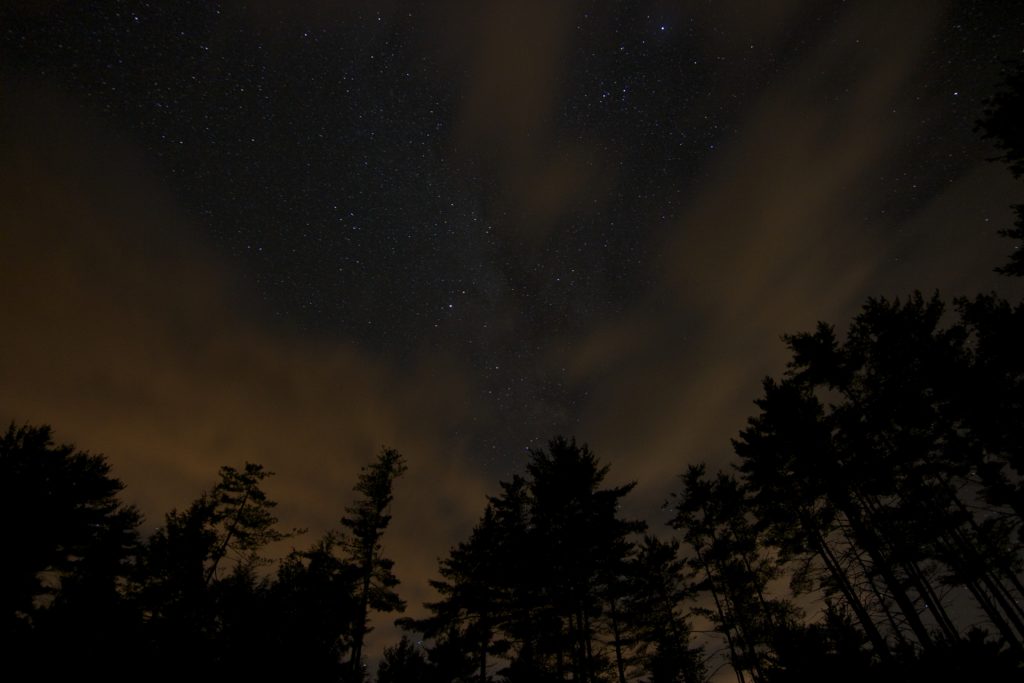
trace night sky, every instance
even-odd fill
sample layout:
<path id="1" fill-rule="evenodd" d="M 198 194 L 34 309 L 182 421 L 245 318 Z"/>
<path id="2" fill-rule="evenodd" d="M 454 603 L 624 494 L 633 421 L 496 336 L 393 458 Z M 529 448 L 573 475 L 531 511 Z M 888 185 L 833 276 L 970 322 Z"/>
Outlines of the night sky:
<path id="1" fill-rule="evenodd" d="M 1022 284 L 993 274 L 1014 244 L 997 236 L 1024 193 L 973 128 L 1008 59 L 1024 57 L 1024 3 L 1010 2 L 569 2 L 342 2 L 337 1 L 0 2 L 0 421 L 53 424 L 58 438 L 107 455 L 152 527 L 214 483 L 218 465 L 257 461 L 278 473 L 268 486 L 285 525 L 311 528 L 304 543 L 337 523 L 359 469 L 386 443 L 408 457 L 386 543 L 411 608 L 426 598 L 437 560 L 481 515 L 486 497 L 554 434 L 576 435 L 612 466 L 611 482 L 639 481 L 628 511 L 662 527 L 661 504 L 688 462 L 725 464 L 766 374 L 780 375 L 787 357 L 779 337 L 826 320 L 843 325 L 869 296 L 940 290 L 947 298 L 991 289 L 1019 298 Z"/>

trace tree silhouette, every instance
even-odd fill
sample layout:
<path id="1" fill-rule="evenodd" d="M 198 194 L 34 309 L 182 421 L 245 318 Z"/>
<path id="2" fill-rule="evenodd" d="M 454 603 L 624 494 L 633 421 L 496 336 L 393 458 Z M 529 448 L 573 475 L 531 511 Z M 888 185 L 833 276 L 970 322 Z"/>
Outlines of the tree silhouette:
<path id="1" fill-rule="evenodd" d="M 1020 542 L 1012 537 L 1022 523 L 1017 501 L 1021 471 L 1016 427 L 1001 423 L 1023 403 L 1020 366 L 1021 312 L 990 297 L 958 302 L 960 319 L 944 327 L 945 309 L 940 299 L 914 295 L 905 302 L 870 299 L 840 344 L 832 327 L 822 324 L 812 333 L 786 337 L 794 356 L 783 381 L 765 380 L 761 409 L 734 444 L 756 513 L 782 555 L 789 559 L 814 558 L 821 564 L 818 588 L 841 597 L 883 661 L 891 658 L 893 642 L 905 653 L 909 647 L 931 661 L 943 651 L 962 646 L 967 629 L 956 620 L 945 599 L 950 587 L 962 587 L 997 631 L 1003 644 L 1020 658 L 1024 619 L 1021 609 Z"/>
<path id="2" fill-rule="evenodd" d="M 740 682 L 748 675 L 757 683 L 766 681 L 773 662 L 773 635 L 792 621 L 796 614 L 787 602 L 768 596 L 768 583 L 779 576 L 780 569 L 772 553 L 768 551 L 750 513 L 746 493 L 737 478 L 721 473 L 710 479 L 703 464 L 689 467 L 683 478 L 683 490 L 676 496 L 675 517 L 671 523 L 673 527 L 682 531 L 684 540 L 692 551 L 691 566 L 704 577 L 696 588 L 709 594 L 715 609 L 706 612 L 726 640 L 731 662 Z"/>
<path id="3" fill-rule="evenodd" d="M 740 470 L 747 486 L 752 510 L 767 533 L 769 542 L 779 550 L 781 559 L 798 564 L 797 587 L 809 584 L 830 596 L 838 593 L 856 616 L 879 656 L 888 657 L 890 646 L 875 623 L 874 610 L 886 610 L 872 575 L 865 571 L 861 554 L 850 546 L 847 529 L 840 521 L 840 511 L 829 493 L 837 486 L 843 486 L 846 481 L 834 452 L 832 426 L 825 420 L 824 407 L 813 393 L 791 380 L 778 383 L 768 378 L 764 383 L 764 397 L 756 402 L 763 412 L 751 420 L 733 446 L 741 459 Z M 822 572 L 811 565 L 812 558 L 820 560 Z"/>
<path id="4" fill-rule="evenodd" d="M 221 561 L 229 555 L 234 557 L 234 572 L 248 571 L 265 562 L 258 553 L 265 546 L 289 537 L 293 533 L 284 533 L 276 529 L 277 519 L 272 512 L 277 503 L 269 500 L 261 487 L 263 480 L 273 475 L 258 464 L 245 463 L 244 470 L 240 471 L 230 466 L 220 467 L 220 480 L 212 491 L 209 523 L 217 541 L 210 555 L 204 578 L 205 583 L 209 585 L 216 576 Z"/>
<path id="5" fill-rule="evenodd" d="M 1024 177 L 1024 67 L 1019 63 L 1011 66 L 1001 90 L 991 98 L 981 120 L 977 124 L 976 129 L 983 131 L 983 137 L 992 139 L 1001 153 L 999 158 L 1008 165 L 1015 178 Z M 1006 275 L 1024 276 L 1024 203 L 1014 206 L 1016 218 L 1014 227 L 1000 231 L 1001 235 L 1021 241 L 1015 247 L 1008 263 L 995 270 Z"/>
<path id="6" fill-rule="evenodd" d="M 707 679 L 703 648 L 690 646 L 691 631 L 686 604 L 693 599 L 694 589 L 677 541 L 664 542 L 653 536 L 645 536 L 633 562 L 625 598 L 625 622 L 632 632 L 636 653 L 638 675 L 645 676 L 650 683 L 698 683 Z M 620 673 L 620 682 L 626 677 Z"/>
<path id="7" fill-rule="evenodd" d="M 1024 517 L 1024 425 L 1018 418 L 1024 408 L 1024 355 L 1019 350 L 1024 347 L 1024 303 L 1014 306 L 991 295 L 981 295 L 972 300 L 963 300 L 957 303 L 969 341 L 970 372 L 963 375 L 956 393 L 965 424 L 970 428 L 967 444 L 973 454 L 973 465 L 982 483 L 986 502 L 993 506 L 1010 508 L 1015 512 L 1017 529 L 1021 530 L 1020 522 Z"/>
<path id="8" fill-rule="evenodd" d="M 0 441 L 0 498 L 12 545 L 18 551 L 2 562 L 4 620 L 31 620 L 33 615 L 68 582 L 87 581 L 93 590 L 114 591 L 114 581 L 123 574 L 127 562 L 135 548 L 140 517 L 135 509 L 120 502 L 117 497 L 124 487 L 121 481 L 110 476 L 110 467 L 104 456 L 78 451 L 71 444 L 55 445 L 50 426 L 16 428 L 12 423 Z"/>
<path id="9" fill-rule="evenodd" d="M 440 564 L 441 580 L 432 580 L 431 584 L 443 599 L 426 606 L 434 612 L 435 617 L 415 622 L 405 620 L 403 624 L 419 631 L 432 638 L 444 638 L 450 643 L 457 643 L 465 650 L 481 682 L 488 680 L 488 655 L 493 651 L 504 652 L 508 646 L 507 641 L 493 642 L 496 627 L 507 618 L 509 599 L 504 569 L 508 558 L 502 547 L 502 530 L 493 506 L 489 504 L 482 519 L 473 530 L 468 541 L 459 543 Z"/>
<path id="10" fill-rule="evenodd" d="M 508 664 L 498 672 L 507 681 L 564 680 L 567 675 L 579 681 L 603 681 L 614 675 L 621 681 L 637 644 L 625 633 L 630 626 L 625 610 L 631 599 L 634 547 L 631 537 L 645 529 L 644 523 L 619 518 L 620 501 L 634 485 L 602 488 L 608 470 L 586 446 L 557 436 L 546 450 L 532 451 L 526 475 L 501 483 L 502 493 L 490 498 L 482 518 L 468 540 L 455 546 L 440 565 L 441 580 L 432 582 L 442 599 L 426 605 L 433 615 L 425 620 L 402 622 L 436 641 L 432 652 L 457 648 L 469 655 L 469 667 L 478 681 L 489 680 L 489 657 L 502 657 Z M 446 654 L 448 662 L 460 661 Z"/>
<path id="11" fill-rule="evenodd" d="M 266 603 L 269 580 L 257 572 L 267 562 L 260 553 L 269 544 L 292 536 L 277 529 L 277 519 L 271 512 L 276 505 L 262 490 L 262 481 L 273 475 L 260 465 L 247 462 L 242 470 L 227 466 L 220 468 L 218 483 L 208 492 L 204 492 L 183 511 L 173 510 L 165 516 L 165 524 L 153 533 L 147 544 L 138 570 L 138 599 L 146 613 L 152 659 L 162 662 L 162 673 L 169 678 L 203 669 L 210 677 L 231 672 L 236 675 L 256 667 L 259 660 L 252 655 L 264 648 L 273 629 Z"/>
<path id="12" fill-rule="evenodd" d="M 610 468 L 606 465 L 601 465 L 588 447 L 560 437 L 549 442 L 549 451 L 534 451 L 527 467 L 531 497 L 530 514 L 535 537 L 533 553 L 544 559 L 549 575 L 543 586 L 550 617 L 561 623 L 564 630 L 561 638 L 569 656 L 569 667 L 575 680 L 592 680 L 605 664 L 594 642 L 599 621 L 605 614 L 605 599 L 609 581 L 624 573 L 630 547 L 628 535 L 644 531 L 644 522 L 620 520 L 617 514 L 620 500 L 634 488 L 635 483 L 609 489 L 600 488 Z M 555 655 L 561 657 L 564 649 L 560 646 Z"/>
<path id="13" fill-rule="evenodd" d="M 19 661 L 29 667 L 52 648 L 54 642 L 61 643 L 62 659 L 51 663 L 56 674 L 63 675 L 63 666 L 73 666 L 82 671 L 99 671 L 113 643 L 120 639 L 129 644 L 136 615 L 121 591 L 138 548 L 137 528 L 141 518 L 136 509 L 121 502 L 118 497 L 125 485 L 113 476 L 106 457 L 76 450 L 72 444 L 55 445 L 50 426 L 10 426 L 0 439 L 0 506 L 5 523 L 9 551 L 0 565 L 0 596 L 3 612 L 3 627 L 10 666 Z"/>
<path id="14" fill-rule="evenodd" d="M 435 680 L 430 666 L 420 649 L 410 641 L 407 637 L 403 636 L 398 644 L 385 649 L 377 670 L 376 683 L 428 683 Z"/>
<path id="15" fill-rule="evenodd" d="M 346 508 L 346 515 L 340 521 L 345 530 L 341 541 L 349 563 L 355 568 L 358 584 L 356 590 L 356 607 L 354 615 L 349 673 L 350 681 L 361 681 L 364 677 L 362 663 L 364 638 L 370 629 L 368 621 L 370 610 L 382 612 L 404 611 L 405 604 L 393 589 L 400 583 L 393 573 L 393 561 L 383 556 L 382 538 L 391 518 L 389 511 L 394 480 L 407 470 L 404 459 L 396 450 L 383 448 L 375 461 L 361 470 L 355 490 L 361 496 L 354 504 Z"/>
<path id="16" fill-rule="evenodd" d="M 275 626 L 276 641 L 266 654 L 277 658 L 277 668 L 291 677 L 315 681 L 338 681 L 344 672 L 341 663 L 351 644 L 351 632 L 357 605 L 355 590 L 359 579 L 355 568 L 338 557 L 338 540 L 335 534 L 328 533 L 307 550 L 291 552 L 282 562 L 269 592 L 269 602 Z"/>

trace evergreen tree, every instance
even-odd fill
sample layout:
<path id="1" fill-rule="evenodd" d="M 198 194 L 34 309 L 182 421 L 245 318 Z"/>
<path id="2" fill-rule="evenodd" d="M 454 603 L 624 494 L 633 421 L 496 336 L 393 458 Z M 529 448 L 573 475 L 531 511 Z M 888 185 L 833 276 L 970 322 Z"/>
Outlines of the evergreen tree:
<path id="1" fill-rule="evenodd" d="M 888 613 L 872 573 L 867 571 L 861 553 L 850 545 L 848 526 L 843 524 L 835 499 L 846 497 L 831 495 L 837 487 L 845 486 L 847 480 L 834 449 L 832 427 L 825 418 L 824 407 L 812 392 L 790 379 L 778 383 L 768 378 L 764 383 L 764 397 L 755 402 L 763 412 L 749 421 L 748 426 L 734 443 L 753 511 L 766 533 L 768 542 L 778 550 L 781 558 L 796 566 L 792 585 L 799 591 L 818 588 L 827 598 L 839 593 L 852 611 L 880 657 L 889 656 L 889 644 L 876 624 L 877 612 Z"/>
<path id="2" fill-rule="evenodd" d="M 559 437 L 549 443 L 549 451 L 532 451 L 526 477 L 517 476 L 510 482 L 502 482 L 502 494 L 490 498 L 483 517 L 468 541 L 457 545 L 440 565 L 441 580 L 433 582 L 442 599 L 426 605 L 433 615 L 428 619 L 404 624 L 421 631 L 445 649 L 459 643 L 470 656 L 475 680 L 488 681 L 490 656 L 506 658 L 508 665 L 500 671 L 507 681 L 564 680 L 567 674 L 580 681 L 607 680 L 625 667 L 628 646 L 622 615 L 633 547 L 630 537 L 644 529 L 644 523 L 619 518 L 619 503 L 634 485 L 601 488 L 609 467 L 600 464 L 589 448 Z"/>
<path id="3" fill-rule="evenodd" d="M 230 673 L 237 676 L 259 665 L 256 654 L 266 649 L 273 629 L 266 604 L 269 581 L 257 571 L 268 562 L 260 553 L 267 545 L 293 535 L 276 529 L 275 504 L 262 489 L 262 482 L 272 474 L 259 465 L 247 462 L 242 470 L 227 466 L 220 468 L 218 482 L 210 492 L 203 492 L 185 511 L 172 510 L 147 542 L 137 576 L 139 601 L 147 615 L 147 629 L 153 661 L 160 662 L 158 674 L 168 680 L 202 671 L 211 678 Z"/>
<path id="4" fill-rule="evenodd" d="M 507 607 L 503 565 L 508 558 L 502 548 L 500 534 L 493 506 L 488 506 L 481 521 L 474 529 L 468 541 L 460 543 L 451 550 L 448 557 L 441 561 L 439 569 L 442 579 L 429 582 L 441 596 L 441 600 L 427 605 L 436 615 L 432 618 L 416 622 L 404 622 L 432 638 L 443 637 L 460 643 L 478 674 L 477 680 L 483 683 L 488 680 L 488 655 L 494 651 L 505 651 L 508 641 L 494 642 L 495 628 L 505 617 L 504 611 Z"/>
<path id="5" fill-rule="evenodd" d="M 294 550 L 282 561 L 269 592 L 269 607 L 276 641 L 266 654 L 275 659 L 274 666 L 292 678 L 314 681 L 338 681 L 343 674 L 342 661 L 351 646 L 351 631 L 357 604 L 355 590 L 358 580 L 355 569 L 338 557 L 338 540 L 335 534 L 328 533 L 307 550 Z"/>
<path id="6" fill-rule="evenodd" d="M 989 298 L 960 302 L 961 320 L 943 328 L 944 307 L 936 296 L 928 300 L 918 294 L 905 301 L 870 300 L 840 344 L 830 326 L 820 325 L 815 333 L 786 337 L 795 357 L 783 382 L 766 381 L 760 412 L 735 443 L 757 512 L 785 554 L 817 554 L 833 589 L 841 595 L 881 657 L 890 656 L 889 637 L 897 644 L 933 652 L 962 640 L 964 633 L 944 601 L 945 586 L 962 586 L 988 618 L 1006 645 L 1020 654 L 1024 620 L 1020 606 L 1020 546 L 1011 536 L 1020 526 L 1020 512 L 1015 509 L 1020 449 L 1013 430 L 1001 421 L 1022 402 L 1018 354 L 1000 342 L 1021 341 L 1020 322 L 1012 308 Z"/>
<path id="7" fill-rule="evenodd" d="M 369 630 L 369 615 L 371 611 L 385 612 L 404 611 L 405 604 L 393 589 L 400 583 L 392 571 L 394 562 L 383 555 L 383 535 L 391 519 L 390 508 L 394 480 L 406 471 L 404 459 L 396 450 L 386 448 L 381 450 L 376 460 L 362 469 L 354 490 L 361 495 L 354 504 L 348 507 L 341 523 L 345 530 L 341 543 L 346 555 L 346 561 L 354 568 L 357 579 L 355 612 L 351 631 L 352 635 L 351 653 L 348 668 L 351 681 L 362 681 L 364 677 L 363 666 L 363 646 L 365 637 Z"/>
<path id="8" fill-rule="evenodd" d="M 982 118 L 975 128 L 982 130 L 985 138 L 993 139 L 1001 154 L 999 158 L 1008 165 L 1015 178 L 1024 177 L 1024 101 L 1024 67 L 1019 63 L 1011 66 L 1001 90 L 991 98 Z M 1024 204 L 1019 204 L 1014 207 L 1016 215 L 1014 227 L 999 231 L 1002 235 L 1020 241 L 1015 246 L 1008 263 L 995 270 L 1005 275 L 1024 276 Z"/>
<path id="9" fill-rule="evenodd" d="M 692 551 L 691 566 L 704 577 L 696 588 L 709 595 L 714 608 L 706 612 L 726 640 L 732 666 L 740 683 L 749 675 L 757 683 L 765 681 L 774 661 L 773 636 L 796 617 L 791 604 L 769 595 L 768 584 L 780 575 L 780 567 L 773 553 L 766 545 L 751 516 L 746 494 L 737 478 L 721 473 L 709 479 L 703 464 L 689 467 L 683 478 L 683 488 L 676 498 L 676 515 L 671 524 L 683 533 L 683 539 Z"/>
<path id="10" fill-rule="evenodd" d="M 1 565 L 4 620 L 9 624 L 20 621 L 30 623 L 38 608 L 52 600 L 62 587 L 72 583 L 87 583 L 93 593 L 116 594 L 116 581 L 124 574 L 136 546 L 140 516 L 133 507 L 124 505 L 118 497 L 125 485 L 110 475 L 110 467 L 104 456 L 78 451 L 71 444 L 55 445 L 50 426 L 16 428 L 12 423 L 0 440 L 0 499 L 13 551 Z"/>
<path id="11" fill-rule="evenodd" d="M 398 644 L 385 649 L 377 670 L 376 683 L 429 683 L 435 679 L 430 666 L 420 648 L 413 644 L 407 637 L 403 636 Z"/>
<path id="12" fill-rule="evenodd" d="M 634 487 L 633 483 L 609 489 L 600 488 L 609 470 L 608 465 L 601 465 L 589 448 L 559 437 L 549 442 L 549 451 L 534 450 L 527 468 L 529 476 L 531 525 L 535 538 L 533 553 L 547 565 L 548 576 L 543 586 L 548 622 L 559 625 L 561 633 L 552 635 L 556 645 L 556 667 L 559 674 L 567 667 L 575 680 L 594 680 L 607 665 L 606 656 L 594 643 L 605 610 L 604 598 L 610 580 L 623 573 L 631 547 L 627 536 L 644 531 L 645 523 L 620 519 L 617 514 L 620 501 Z"/>
<path id="13" fill-rule="evenodd" d="M 699 683 L 707 679 L 703 648 L 691 646 L 691 629 L 686 606 L 693 598 L 694 588 L 689 580 L 685 560 L 680 558 L 678 541 L 664 542 L 653 536 L 645 536 L 632 564 L 626 596 L 624 621 L 633 634 L 632 641 L 636 652 L 637 674 L 650 683 Z"/>
<path id="14" fill-rule="evenodd" d="M 76 450 L 72 444 L 56 445 L 50 426 L 11 426 L 0 438 L 0 506 L 6 526 L 10 550 L 0 564 L 0 603 L 5 641 L 11 670 L 19 663 L 31 667 L 45 657 L 54 675 L 66 676 L 65 666 L 82 673 L 103 671 L 117 641 L 132 645 L 140 617 L 124 596 L 124 586 L 138 551 L 139 512 L 118 498 L 125 485 L 113 476 L 106 457 Z"/>
<path id="15" fill-rule="evenodd" d="M 234 572 L 246 571 L 266 563 L 258 552 L 268 545 L 288 538 L 295 533 L 283 533 L 276 528 L 277 519 L 272 512 L 277 503 L 268 499 L 261 487 L 263 480 L 273 475 L 258 464 L 245 463 L 243 472 L 229 466 L 220 467 L 220 480 L 212 491 L 209 524 L 216 537 L 216 543 L 210 554 L 204 577 L 205 584 L 210 584 L 218 575 L 218 568 L 225 557 L 231 556 L 234 560 Z"/>

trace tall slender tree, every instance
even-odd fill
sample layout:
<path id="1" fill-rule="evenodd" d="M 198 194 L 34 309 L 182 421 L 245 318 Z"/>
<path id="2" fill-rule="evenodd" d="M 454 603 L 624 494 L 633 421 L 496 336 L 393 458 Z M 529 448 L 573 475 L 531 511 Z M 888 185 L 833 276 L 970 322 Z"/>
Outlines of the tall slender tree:
<path id="1" fill-rule="evenodd" d="M 824 418 L 824 408 L 816 396 L 793 381 L 776 382 L 768 378 L 764 383 L 764 397 L 756 402 L 763 412 L 749 421 L 748 426 L 734 442 L 734 447 L 741 460 L 739 469 L 748 488 L 752 510 L 767 533 L 768 541 L 780 551 L 783 558 L 800 564 L 802 581 L 817 576 L 817 585 L 827 596 L 838 593 L 856 616 L 880 657 L 888 656 L 890 646 L 875 623 L 874 610 L 885 608 L 867 586 L 873 580 L 858 569 L 857 553 L 850 554 L 839 517 L 840 513 L 829 494 L 830 489 L 845 482 L 833 451 L 832 430 Z M 824 571 L 819 574 L 811 570 L 811 558 L 818 558 Z"/>
<path id="2" fill-rule="evenodd" d="M 393 482 L 407 470 L 403 455 L 392 449 L 382 448 L 375 461 L 362 469 L 354 489 L 360 496 L 352 505 L 346 508 L 346 515 L 340 520 L 344 531 L 341 541 L 349 563 L 354 567 L 357 578 L 356 601 L 352 631 L 352 641 L 348 672 L 350 681 L 362 681 L 365 675 L 363 669 L 363 648 L 365 637 L 370 630 L 369 617 L 371 611 L 383 612 L 404 611 L 405 604 L 394 590 L 399 582 L 393 571 L 394 562 L 383 555 L 383 535 L 391 520 L 390 507 L 393 497 Z"/>
<path id="3" fill-rule="evenodd" d="M 770 595 L 767 584 L 779 576 L 780 569 L 775 556 L 766 546 L 749 508 L 746 492 L 735 477 L 721 473 L 710 479 L 703 464 L 689 467 L 683 478 L 682 490 L 676 497 L 675 516 L 671 526 L 680 530 L 692 553 L 690 565 L 704 577 L 697 587 L 709 595 L 714 609 L 707 612 L 725 639 L 733 668 L 740 683 L 748 676 L 757 683 L 768 680 L 767 675 L 773 664 L 773 635 L 788 624 L 795 616 L 792 606 L 786 601 Z"/>
<path id="4" fill-rule="evenodd" d="M 217 576 L 222 560 L 230 555 L 234 557 L 234 567 L 243 571 L 264 563 L 258 552 L 269 544 L 289 538 L 292 534 L 282 532 L 276 528 L 277 520 L 272 511 L 278 503 L 269 499 L 262 488 L 262 482 L 275 473 L 264 470 L 262 465 L 246 462 L 242 471 L 229 466 L 220 467 L 220 480 L 211 493 L 211 515 L 209 520 L 217 539 L 211 553 L 205 575 L 205 583 L 210 584 Z"/>
<path id="5" fill-rule="evenodd" d="M 549 451 L 535 450 L 528 465 L 531 499 L 530 514 L 536 540 L 535 551 L 549 567 L 549 577 L 544 586 L 552 614 L 563 626 L 563 647 L 555 654 L 568 656 L 568 669 L 575 680 L 592 681 L 603 667 L 605 654 L 594 644 L 604 614 L 608 583 L 624 572 L 631 548 L 630 535 L 642 532 L 647 526 L 642 522 L 622 519 L 617 515 L 621 499 L 634 488 L 635 483 L 606 489 L 600 488 L 610 468 L 601 464 L 586 445 L 578 446 L 575 441 L 559 437 L 549 441 Z"/>
<path id="6" fill-rule="evenodd" d="M 817 554 L 833 588 L 841 595 L 881 657 L 889 657 L 889 640 L 929 651 L 960 641 L 966 633 L 943 598 L 949 586 L 962 586 L 988 618 L 1008 647 L 1021 653 L 1024 618 L 1020 605 L 1020 545 L 1011 537 L 1020 524 L 1020 512 L 1012 507 L 1020 481 L 1018 427 L 1004 423 L 1024 396 L 1019 353 L 1003 342 L 1024 341 L 1023 326 L 1013 309 L 987 298 L 959 303 L 961 319 L 943 327 L 945 311 L 941 300 L 916 294 L 905 301 L 869 300 L 840 344 L 831 326 L 819 325 L 817 332 L 786 337 L 795 356 L 783 381 L 766 381 L 761 410 L 735 444 L 755 508 L 784 552 Z"/>
<path id="7" fill-rule="evenodd" d="M 701 683 L 707 676 L 703 647 L 693 647 L 687 606 L 693 598 L 694 586 L 689 579 L 691 572 L 687 570 L 685 559 L 681 557 L 678 541 L 665 542 L 648 535 L 643 540 L 633 561 L 624 602 L 624 621 L 632 634 L 631 644 L 636 652 L 636 675 L 643 676 L 651 683 Z M 620 669 L 619 676 L 620 683 L 627 679 Z"/>

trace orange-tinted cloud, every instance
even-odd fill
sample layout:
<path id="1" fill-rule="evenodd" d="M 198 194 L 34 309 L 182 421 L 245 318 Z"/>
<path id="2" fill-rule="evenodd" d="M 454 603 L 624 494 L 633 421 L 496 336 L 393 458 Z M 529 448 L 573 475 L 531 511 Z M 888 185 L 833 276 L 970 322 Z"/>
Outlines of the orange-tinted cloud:
<path id="1" fill-rule="evenodd" d="M 664 496 L 686 464 L 706 460 L 721 467 L 731 459 L 730 441 L 753 411 L 763 375 L 783 372 L 787 354 L 779 335 L 812 328 L 819 319 L 841 324 L 855 314 L 868 295 L 905 295 L 912 288 L 953 288 L 994 286 L 984 271 L 1001 260 L 1002 245 L 992 229 L 962 222 L 979 205 L 979 192 L 998 169 L 982 169 L 953 184 L 920 217 L 896 226 L 864 218 L 879 207 L 880 198 L 869 195 L 891 160 L 902 118 L 915 115 L 904 94 L 920 73 L 937 15 L 915 5 L 852 8 L 829 36 L 824 34 L 810 55 L 764 91 L 759 103 L 740 119 L 737 134 L 722 148 L 705 184 L 693 192 L 694 199 L 663 245 L 657 286 L 626 315 L 572 345 L 574 352 L 564 359 L 578 383 L 599 385 L 581 431 L 621 468 L 640 480 L 639 500 L 646 506 Z M 989 206 L 980 210 L 997 224 L 1009 211 Z M 916 244 L 880 232 L 878 226 L 915 236 Z M 894 261 L 909 250 L 916 254 L 912 270 Z M 832 99 L 825 94 L 844 81 L 848 86 Z M 990 191 L 1005 195 L 1009 179 Z M 926 246 L 942 234 L 941 250 Z"/>
<path id="2" fill-rule="evenodd" d="M 495 182 L 502 211 L 509 213 L 518 236 L 532 241 L 543 237 L 563 219 L 585 208 L 586 199 L 599 195 L 609 181 L 609 171 L 597 149 L 557 134 L 556 128 L 564 101 L 578 18 L 583 10 L 578 3 L 529 0 L 525 2 L 474 3 L 446 2 L 433 7 L 432 50 L 446 67 L 442 77 L 457 84 L 461 94 L 454 121 L 453 152 L 481 168 Z"/>
<path id="3" fill-rule="evenodd" d="M 490 484 L 453 434 L 468 416 L 471 404 L 463 370 L 448 358 L 424 357 L 410 368 L 393 368 L 386 360 L 342 342 L 295 337 L 271 331 L 241 304 L 245 286 L 196 226 L 189 223 L 132 145 L 53 93 L 10 89 L 0 112 L 0 146 L 3 183 L 0 187 L 0 320 L 0 416 L 6 421 L 53 424 L 58 438 L 106 455 L 127 485 L 126 498 L 140 506 L 151 529 L 171 507 L 182 507 L 215 482 L 219 465 L 255 461 L 278 473 L 267 485 L 285 527 L 309 527 L 310 534 L 293 542 L 302 547 L 339 522 L 359 470 L 386 443 L 406 455 L 410 471 L 397 483 L 393 523 L 384 544 L 403 582 L 402 594 L 415 612 L 429 595 L 426 581 L 455 538 L 462 537 L 482 510 Z"/>

